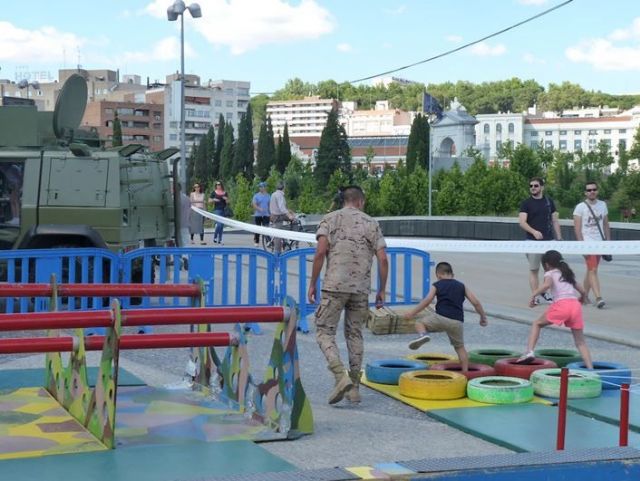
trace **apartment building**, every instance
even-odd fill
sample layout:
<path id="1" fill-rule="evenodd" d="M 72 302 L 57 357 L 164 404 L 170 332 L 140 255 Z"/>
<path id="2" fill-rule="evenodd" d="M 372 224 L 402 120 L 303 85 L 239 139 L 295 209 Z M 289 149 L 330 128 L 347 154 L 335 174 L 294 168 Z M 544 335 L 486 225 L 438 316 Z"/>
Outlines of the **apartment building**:
<path id="1" fill-rule="evenodd" d="M 81 124 L 84 128 L 95 127 L 101 140 L 105 140 L 107 146 L 111 146 L 113 138 L 113 123 L 117 112 L 121 124 L 123 144 L 141 144 L 147 147 L 152 151 L 158 151 L 164 149 L 164 105 L 160 103 L 143 103 L 131 101 L 116 101 L 100 100 L 88 103 Z"/>
<path id="2" fill-rule="evenodd" d="M 275 135 L 283 135 L 285 123 L 288 124 L 288 132 L 290 137 L 309 137 L 320 136 L 326 124 L 329 112 L 338 109 L 339 105 L 335 99 L 322 99 L 316 95 L 299 100 L 275 101 L 268 101 L 266 109 L 266 114 L 271 117 L 273 129 Z"/>
<path id="3" fill-rule="evenodd" d="M 239 122 L 245 115 L 250 99 L 250 82 L 230 80 L 210 80 L 202 86 L 199 75 L 185 75 L 185 142 L 187 146 L 187 151 L 205 135 L 211 126 L 217 129 L 219 116 L 222 114 L 226 122 L 232 125 L 237 136 Z M 180 85 L 180 79 L 178 74 L 167 76 L 166 85 L 150 90 L 146 95 L 147 99 L 161 99 L 165 107 L 164 130 L 164 147 L 180 147 L 180 116 L 181 112 Z"/>
<path id="4" fill-rule="evenodd" d="M 601 141 L 607 144 L 614 159 L 612 171 L 616 170 L 621 148 L 628 149 L 632 146 L 634 136 L 640 124 L 640 105 L 626 111 L 607 108 L 584 108 L 567 110 L 560 114 L 548 112 L 538 116 L 533 113 L 521 114 L 505 113 L 477 115 L 476 135 L 477 146 L 489 160 L 496 160 L 499 148 L 507 141 L 511 141 L 515 144 L 522 144 L 535 148 L 541 147 L 569 152 L 593 151 Z"/>
<path id="5" fill-rule="evenodd" d="M 385 100 L 381 101 L 377 101 L 373 110 L 356 110 L 356 102 L 342 102 L 342 106 L 340 110 L 340 123 L 343 125 L 348 136 L 408 136 L 410 132 L 411 126 L 416 113 L 389 108 L 389 101 Z"/>

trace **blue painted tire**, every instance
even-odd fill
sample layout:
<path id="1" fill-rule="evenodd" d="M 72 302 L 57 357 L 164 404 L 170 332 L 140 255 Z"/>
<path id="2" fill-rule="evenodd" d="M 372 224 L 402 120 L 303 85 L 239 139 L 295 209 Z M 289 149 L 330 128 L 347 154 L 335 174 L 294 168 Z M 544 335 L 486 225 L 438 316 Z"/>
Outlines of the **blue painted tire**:
<path id="1" fill-rule="evenodd" d="M 593 371 L 599 374 L 602 382 L 602 390 L 613 390 L 620 389 L 621 384 L 631 384 L 631 371 L 627 366 L 618 363 L 595 361 L 593 363 L 594 368 Z M 583 361 L 570 363 L 566 367 L 570 369 L 588 370 Z"/>
<path id="2" fill-rule="evenodd" d="M 368 381 L 381 384 L 397 385 L 401 374 L 408 371 L 424 370 L 425 366 L 424 362 L 413 361 L 405 359 L 386 359 L 373 361 L 366 365 L 365 374 Z"/>

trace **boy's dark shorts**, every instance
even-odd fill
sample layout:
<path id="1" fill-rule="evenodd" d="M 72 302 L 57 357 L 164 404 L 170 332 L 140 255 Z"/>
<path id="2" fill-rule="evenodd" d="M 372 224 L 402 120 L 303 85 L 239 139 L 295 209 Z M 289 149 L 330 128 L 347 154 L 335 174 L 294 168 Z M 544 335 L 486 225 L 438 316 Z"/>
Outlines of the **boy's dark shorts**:
<path id="1" fill-rule="evenodd" d="M 442 316 L 428 309 L 420 313 L 416 318 L 416 322 L 422 323 L 426 328 L 429 333 L 434 332 L 444 332 L 448 335 L 451 345 L 455 348 L 459 348 L 464 347 L 463 322 Z"/>

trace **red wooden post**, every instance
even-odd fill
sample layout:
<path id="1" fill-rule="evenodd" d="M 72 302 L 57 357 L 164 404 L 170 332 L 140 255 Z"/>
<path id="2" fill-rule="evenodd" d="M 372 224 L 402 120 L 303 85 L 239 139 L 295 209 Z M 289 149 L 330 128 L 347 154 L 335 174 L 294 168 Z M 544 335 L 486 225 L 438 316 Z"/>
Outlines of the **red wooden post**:
<path id="1" fill-rule="evenodd" d="M 629 394 L 630 384 L 622 384 L 620 391 L 621 396 L 619 429 L 619 446 L 624 447 L 628 446 L 629 418 Z"/>
<path id="2" fill-rule="evenodd" d="M 560 385 L 560 394 L 558 406 L 558 416 L 557 435 L 556 450 L 564 450 L 565 445 L 566 423 L 567 407 L 568 385 L 569 370 L 566 368 L 561 368 Z"/>

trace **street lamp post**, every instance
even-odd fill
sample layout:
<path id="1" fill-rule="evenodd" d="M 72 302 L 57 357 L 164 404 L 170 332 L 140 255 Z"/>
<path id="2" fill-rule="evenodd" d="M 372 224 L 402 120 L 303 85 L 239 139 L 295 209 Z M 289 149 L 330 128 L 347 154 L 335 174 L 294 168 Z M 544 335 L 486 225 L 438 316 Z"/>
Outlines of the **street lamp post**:
<path id="1" fill-rule="evenodd" d="M 184 13 L 187 9 L 193 18 L 198 18 L 202 16 L 201 8 L 198 3 L 193 3 L 188 6 L 181 0 L 176 0 L 167 10 L 167 17 L 169 21 L 176 21 L 180 16 L 180 57 L 181 61 L 180 80 L 180 153 L 179 178 L 182 192 L 186 192 L 186 150 L 185 127 L 185 93 L 184 54 Z"/>

